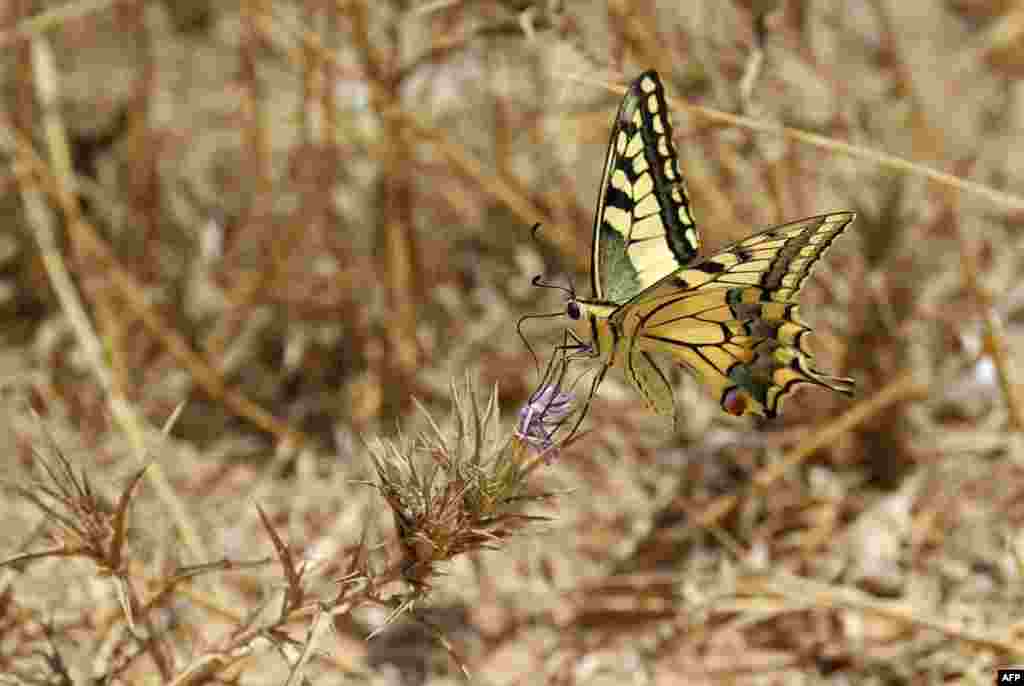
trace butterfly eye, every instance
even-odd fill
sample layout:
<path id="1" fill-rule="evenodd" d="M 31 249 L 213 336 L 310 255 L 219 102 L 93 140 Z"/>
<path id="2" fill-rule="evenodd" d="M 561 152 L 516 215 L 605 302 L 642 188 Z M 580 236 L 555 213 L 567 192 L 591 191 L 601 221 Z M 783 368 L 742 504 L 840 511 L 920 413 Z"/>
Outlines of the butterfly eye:
<path id="1" fill-rule="evenodd" d="M 574 320 L 578 320 L 581 316 L 581 312 L 578 302 L 570 300 L 567 305 L 567 314 L 570 318 Z"/>

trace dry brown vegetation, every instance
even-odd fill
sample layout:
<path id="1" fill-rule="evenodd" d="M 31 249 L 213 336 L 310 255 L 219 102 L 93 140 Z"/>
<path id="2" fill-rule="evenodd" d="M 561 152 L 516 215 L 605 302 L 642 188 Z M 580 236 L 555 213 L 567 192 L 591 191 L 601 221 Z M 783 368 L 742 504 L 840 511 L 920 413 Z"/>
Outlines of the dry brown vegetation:
<path id="1" fill-rule="evenodd" d="M 1020 350 L 1024 132 L 1024 6 L 995 0 L 819 2 L 481 1 L 140 2 L 136 0 L 9 1 L 0 8 L 0 476 L 0 684 L 344 684 L 538 684 L 991 683 L 996 666 L 1024 663 L 1023 403 L 1012 375 Z M 855 401 L 806 389 L 771 423 L 728 418 L 689 376 L 676 374 L 680 429 L 673 434 L 616 380 L 607 380 L 589 413 L 586 433 L 548 464 L 508 434 L 538 379 L 533 359 L 515 331 L 519 316 L 562 309 L 562 294 L 530 286 L 533 275 L 585 285 L 592 215 L 608 132 L 623 84 L 645 67 L 661 72 L 673 106 L 677 145 L 705 244 L 712 249 L 773 223 L 842 208 L 859 213 L 803 295 L 822 368 L 858 380 Z M 560 321 L 525 326 L 543 356 L 557 343 Z"/>

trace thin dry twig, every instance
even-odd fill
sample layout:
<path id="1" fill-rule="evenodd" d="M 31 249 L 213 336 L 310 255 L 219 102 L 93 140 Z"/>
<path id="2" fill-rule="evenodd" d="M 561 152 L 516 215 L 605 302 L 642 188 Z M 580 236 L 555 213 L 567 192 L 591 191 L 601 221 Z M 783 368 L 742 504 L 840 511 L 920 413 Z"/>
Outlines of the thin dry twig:
<path id="1" fill-rule="evenodd" d="M 321 641 L 324 634 L 331 626 L 330 617 L 327 613 L 320 611 L 314 617 L 304 642 L 302 652 L 290 670 L 289 675 L 283 686 L 293 686 L 303 680 L 305 668 L 316 652 L 317 647 Z"/>
<path id="2" fill-rule="evenodd" d="M 119 386 L 113 382 L 103 351 L 103 346 L 95 333 L 69 273 L 58 245 L 53 217 L 43 203 L 38 185 L 38 174 L 19 174 L 23 189 L 23 200 L 32 223 L 43 260 L 52 285 L 100 384 L 104 388 L 113 415 L 130 439 L 138 462 L 146 462 L 147 450 L 142 420 Z M 65 129 L 55 104 L 57 78 L 52 56 L 45 39 L 39 38 L 33 44 L 33 61 L 39 97 L 45 107 L 50 155 L 55 162 L 55 173 L 51 183 L 53 192 L 63 211 L 73 235 L 82 235 L 88 233 L 73 191 L 74 185 Z M 149 472 L 149 479 L 172 514 L 177 527 L 190 550 L 199 560 L 205 557 L 204 548 L 192 522 L 168 483 L 162 470 L 158 467 Z M 29 165 L 22 154 L 20 169 L 41 171 L 42 162 L 32 154 Z M 28 149 L 22 144 L 18 151 L 23 153 Z"/>
<path id="3" fill-rule="evenodd" d="M 1001 390 L 1007 406 L 1011 430 L 1019 431 L 1024 429 L 1024 401 L 1021 397 L 1019 385 L 1014 381 L 1002 324 L 993 305 L 991 293 L 983 286 L 976 251 L 966 235 L 956 212 L 959 198 L 953 186 L 939 186 L 950 213 L 960 253 L 961 273 L 966 289 L 974 298 L 983 327 L 983 351 L 992 358 Z M 899 34 L 886 3 L 877 1 L 872 3 L 884 29 L 883 39 L 889 43 L 889 51 L 895 66 L 894 70 L 901 83 L 902 90 L 908 94 L 915 111 L 914 121 L 920 133 L 913 140 L 925 142 L 917 147 L 929 146 L 927 152 L 937 159 L 947 158 L 946 146 L 941 134 L 935 129 L 921 100 L 914 73 L 903 57 L 898 41 Z"/>
<path id="4" fill-rule="evenodd" d="M 819 450 L 836 442 L 840 437 L 897 403 L 925 396 L 928 388 L 915 379 L 913 372 L 907 372 L 871 397 L 856 404 L 838 418 L 804 440 L 786 456 L 763 469 L 753 477 L 750 487 L 743 493 L 721 496 L 717 498 L 693 519 L 681 536 L 685 538 L 699 531 L 712 527 L 733 511 L 752 490 L 765 492 L 782 477 Z"/>
<path id="5" fill-rule="evenodd" d="M 267 14 L 267 8 L 262 0 L 245 0 L 241 3 L 242 33 L 239 47 L 240 80 L 244 85 L 241 110 L 244 123 L 243 150 L 247 172 L 241 181 L 246 203 L 234 243 L 244 246 L 266 241 L 272 219 L 272 200 L 274 196 L 274 186 L 270 168 L 270 147 L 267 120 L 265 87 L 259 73 L 259 56 L 262 44 L 259 26 Z M 210 359 L 216 361 L 214 368 L 222 368 L 225 351 L 238 334 L 252 305 L 264 290 L 268 282 L 273 283 L 278 269 L 273 269 L 271 274 L 267 274 L 265 269 L 240 270 L 225 296 L 232 304 L 232 308 L 206 337 L 203 348 Z M 272 267 L 280 267 L 297 241 L 291 240 L 272 241 L 267 251 L 273 255 L 269 262 Z"/>
<path id="6" fill-rule="evenodd" d="M 416 318 L 417 292 L 423 287 L 413 215 L 412 181 L 409 172 L 415 151 L 409 142 L 402 119 L 394 115 L 401 109 L 400 81 L 392 66 L 398 64 L 400 41 L 398 26 L 394 24 L 386 34 L 387 41 L 371 40 L 365 2 L 343 2 L 341 8 L 348 8 L 352 36 L 370 88 L 370 104 L 381 121 L 388 144 L 385 149 L 379 184 L 380 206 L 383 210 L 380 228 L 380 256 L 391 316 L 387 332 L 390 365 L 385 365 L 384 388 L 392 388 L 414 375 L 420 356 L 416 340 Z M 311 42 L 306 41 L 305 48 L 311 50 Z"/>
<path id="7" fill-rule="evenodd" d="M 26 39 L 32 39 L 42 36 L 47 32 L 57 29 L 71 21 L 83 18 L 106 10 L 116 4 L 118 0 L 77 0 L 73 2 L 68 2 L 56 7 L 49 8 L 21 21 L 11 29 L 0 33 L 0 47 L 4 47 L 11 43 Z"/>
<path id="8" fill-rule="evenodd" d="M 823 583 L 812 578 L 789 575 L 782 573 L 773 573 L 769 575 L 759 574 L 741 578 L 738 587 L 740 591 L 755 593 L 770 593 L 803 604 L 811 600 L 816 607 L 827 607 L 874 614 L 921 628 L 936 631 L 949 638 L 982 649 L 994 650 L 1009 661 L 1018 662 L 1024 658 L 1024 643 L 1003 638 L 1012 634 L 1009 628 L 993 631 L 980 632 L 958 623 L 938 618 L 925 616 L 919 611 L 906 605 L 876 599 L 861 591 L 852 588 Z"/>
<path id="9" fill-rule="evenodd" d="M 774 123 L 733 114 L 705 106 L 697 105 L 675 98 L 667 98 L 673 107 L 689 111 L 706 119 L 754 131 L 778 135 L 853 158 L 870 161 L 881 167 L 923 177 L 943 185 L 983 197 L 998 206 L 1008 210 L 1024 210 L 1024 197 L 996 189 L 988 185 L 968 180 L 897 156 L 848 143 L 829 137 Z M 625 87 L 613 86 L 603 82 L 572 74 L 566 74 L 565 77 L 578 82 L 603 88 L 619 94 L 625 94 Z"/>
<path id="10" fill-rule="evenodd" d="M 121 266 L 114 254 L 91 225 L 83 219 L 70 226 L 74 239 L 81 242 L 93 256 L 108 268 L 110 279 L 134 312 L 172 354 L 192 375 L 201 388 L 211 397 L 221 401 L 234 413 L 293 448 L 307 444 L 311 441 L 305 434 L 282 421 L 237 390 L 228 386 L 219 373 L 194 351 L 182 336 L 175 331 L 144 297 L 145 288 Z M 38 157 L 28 141 L 24 140 L 18 133 L 0 121 L 0 145 L 15 153 L 20 164 L 37 175 L 42 182 L 41 187 L 60 201 L 62 192 L 60 185 L 53 180 L 47 167 Z"/>
<path id="11" fill-rule="evenodd" d="M 525 227 L 534 225 L 539 217 L 544 217 L 544 211 L 532 202 L 524 190 L 526 186 L 513 179 L 506 178 L 490 169 L 466 148 L 441 129 L 420 123 L 417 117 L 400 107 L 398 103 L 392 102 L 386 115 L 399 121 L 403 127 L 423 141 L 431 142 L 440 153 L 464 175 L 476 181 L 480 189 L 506 207 L 522 221 Z M 571 261 L 575 268 L 585 270 L 589 264 L 589 251 L 581 248 L 575 237 L 575 228 L 545 217 L 547 228 L 541 235 Z M 298 29 L 282 17 L 275 16 L 277 22 L 271 26 L 266 23 L 260 24 L 267 40 L 279 39 L 284 34 L 299 42 L 305 49 L 318 54 L 325 63 L 339 67 L 337 57 L 323 47 L 321 39 L 316 34 Z M 284 53 L 297 65 L 301 65 L 301 54 L 295 49 L 285 49 Z M 382 160 L 386 155 L 385 150 L 378 150 L 377 154 Z"/>

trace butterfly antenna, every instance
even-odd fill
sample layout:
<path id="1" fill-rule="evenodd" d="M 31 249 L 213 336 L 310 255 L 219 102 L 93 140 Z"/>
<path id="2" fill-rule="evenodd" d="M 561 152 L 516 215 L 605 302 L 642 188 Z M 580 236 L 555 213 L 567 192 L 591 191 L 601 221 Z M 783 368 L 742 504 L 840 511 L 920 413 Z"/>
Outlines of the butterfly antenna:
<path id="1" fill-rule="evenodd" d="M 575 290 L 571 280 L 568 288 L 563 287 L 552 284 L 545 283 L 541 280 L 541 276 L 539 275 L 534 278 L 532 282 L 534 286 L 549 288 L 554 288 L 562 290 L 568 294 L 571 299 L 576 299 Z M 538 222 L 531 227 L 531 234 L 535 242 L 540 243 L 539 237 L 539 233 L 542 227 L 542 223 Z"/>
<path id="2" fill-rule="evenodd" d="M 559 290 L 567 294 L 570 298 L 575 299 L 575 291 L 570 282 L 570 287 L 560 286 L 560 285 L 543 281 L 542 275 L 536 275 L 531 282 L 535 287 L 548 288 Z"/>

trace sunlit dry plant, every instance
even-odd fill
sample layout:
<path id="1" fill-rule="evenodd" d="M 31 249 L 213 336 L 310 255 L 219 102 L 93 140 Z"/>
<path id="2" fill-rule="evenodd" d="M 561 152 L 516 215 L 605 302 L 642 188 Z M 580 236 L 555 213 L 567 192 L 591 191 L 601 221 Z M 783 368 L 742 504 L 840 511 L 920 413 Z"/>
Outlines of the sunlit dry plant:
<path id="1" fill-rule="evenodd" d="M 142 606 L 128 570 L 127 539 L 129 510 L 136 488 L 145 472 L 145 468 L 136 471 L 128 480 L 115 504 L 111 505 L 95 491 L 85 471 L 78 470 L 51 438 L 49 448 L 50 458 L 34 450 L 35 463 L 45 476 L 29 487 L 10 482 L 6 487 L 31 503 L 41 512 L 48 525 L 47 534 L 57 543 L 56 547 L 16 555 L 0 562 L 0 568 L 53 557 L 68 558 L 86 558 L 92 561 L 102 574 L 110 578 L 128 626 L 135 627 L 137 608 Z M 157 640 L 150 644 L 163 671 L 169 673 Z M 152 636 L 153 628 L 150 617 L 143 613 L 140 617 Z"/>
<path id="2" fill-rule="evenodd" d="M 452 409 L 446 428 L 442 427 L 421 407 L 429 428 L 415 439 L 377 440 L 370 446 L 370 454 L 379 478 L 377 487 L 392 511 L 403 554 L 401 566 L 404 578 L 417 590 L 428 590 L 430 577 L 436 572 L 436 565 L 467 552 L 499 549 L 503 541 L 533 521 L 547 521 L 546 517 L 527 514 L 523 511 L 528 504 L 545 499 L 548 495 L 531 491 L 526 479 L 536 461 L 532 460 L 535 449 L 531 442 L 519 436 L 510 437 L 501 430 L 496 388 L 483 407 L 468 381 L 464 389 L 452 383 Z"/>
<path id="3" fill-rule="evenodd" d="M 50 536 L 57 541 L 58 547 L 47 550 L 22 554 L 1 562 L 5 565 L 49 557 L 85 557 L 91 559 L 103 572 L 117 574 L 122 571 L 126 538 L 128 509 L 136 486 L 146 469 L 138 470 L 129 480 L 116 504 L 112 506 L 94 491 L 87 474 L 83 471 L 76 472 L 74 466 L 56 444 L 51 442 L 52 459 L 48 459 L 38 451 L 34 451 L 35 463 L 45 475 L 44 479 L 30 486 L 7 484 L 8 488 L 35 505 L 51 525 Z"/>

